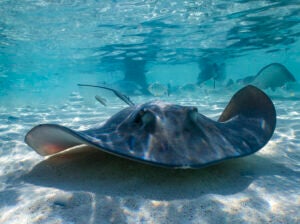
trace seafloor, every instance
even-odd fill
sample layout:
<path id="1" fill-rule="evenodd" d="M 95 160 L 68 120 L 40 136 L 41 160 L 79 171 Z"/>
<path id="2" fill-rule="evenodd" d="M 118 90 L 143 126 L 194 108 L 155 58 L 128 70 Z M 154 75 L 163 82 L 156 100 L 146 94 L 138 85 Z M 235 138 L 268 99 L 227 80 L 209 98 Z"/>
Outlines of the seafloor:
<path id="1" fill-rule="evenodd" d="M 277 126 L 274 135 L 268 144 L 255 155 L 229 161 L 200 170 L 174 170 L 154 167 L 130 161 L 83 147 L 48 159 L 42 158 L 29 148 L 23 141 L 26 132 L 32 127 L 41 123 L 56 123 L 83 130 L 101 122 L 125 106 L 122 102 L 113 102 L 107 107 L 94 103 L 87 103 L 77 94 L 73 94 L 63 106 L 38 107 L 0 108 L 0 153 L 0 223 L 64 223 L 85 223 L 89 224 L 104 223 L 243 223 L 300 223 L 300 111 L 300 100 L 275 99 L 274 103 L 277 110 Z M 216 120 L 231 96 L 213 93 L 204 96 L 166 97 L 165 100 L 198 107 L 200 112 Z M 133 98 L 137 102 L 143 102 L 149 98 Z"/>

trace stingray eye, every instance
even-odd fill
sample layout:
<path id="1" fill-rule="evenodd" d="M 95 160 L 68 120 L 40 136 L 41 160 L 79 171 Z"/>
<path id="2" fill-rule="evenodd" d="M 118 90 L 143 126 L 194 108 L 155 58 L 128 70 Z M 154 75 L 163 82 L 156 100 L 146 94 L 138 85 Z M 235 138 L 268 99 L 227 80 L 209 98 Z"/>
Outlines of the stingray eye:
<path id="1" fill-rule="evenodd" d="M 155 119 L 155 117 L 151 111 L 144 109 L 143 109 L 139 111 L 136 116 L 134 120 L 135 123 L 137 124 L 144 125 L 150 122 L 151 122 L 151 120 Z"/>
<path id="2" fill-rule="evenodd" d="M 141 126 L 148 131 L 150 131 L 154 130 L 155 126 L 155 116 L 152 111 L 151 111 L 144 109 L 140 111 L 139 111 L 134 120 L 134 123 L 140 126 Z"/>
<path id="3" fill-rule="evenodd" d="M 143 111 L 145 110 L 141 110 L 135 115 L 134 122 L 134 123 L 138 125 L 142 125 L 142 117 L 145 112 Z"/>
<path id="4" fill-rule="evenodd" d="M 196 122 L 197 120 L 198 113 L 198 109 L 195 107 L 189 107 L 188 110 L 188 117 L 191 121 Z"/>
<path id="5" fill-rule="evenodd" d="M 193 113 L 197 113 L 198 111 L 197 107 L 194 107 L 192 106 L 188 108 L 188 111 Z"/>

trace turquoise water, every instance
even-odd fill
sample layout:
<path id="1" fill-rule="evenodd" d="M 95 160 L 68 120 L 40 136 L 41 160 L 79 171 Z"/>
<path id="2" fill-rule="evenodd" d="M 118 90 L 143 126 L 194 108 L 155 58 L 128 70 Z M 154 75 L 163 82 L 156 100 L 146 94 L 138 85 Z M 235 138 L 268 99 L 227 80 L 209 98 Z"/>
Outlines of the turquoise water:
<path id="1" fill-rule="evenodd" d="M 150 83 L 154 82 L 178 84 L 195 83 L 200 70 L 209 62 L 222 64 L 226 80 L 236 79 L 255 74 L 265 65 L 275 62 L 283 63 L 297 79 L 300 69 L 298 56 L 300 28 L 300 7 L 298 1 L 230 1 L 213 0 L 191 1 L 91 1 L 48 1 L 44 0 L 26 1 L 0 1 L 0 99 L 3 106 L 54 104 L 61 103 L 73 92 L 78 90 L 77 83 L 82 82 L 93 84 L 98 83 L 111 83 L 124 79 L 124 74 L 128 73 L 132 80 L 140 82 L 143 88 Z"/>
<path id="2" fill-rule="evenodd" d="M 0 223 L 87 223 L 91 224 L 102 223 L 299 223 L 300 141 L 300 84 L 300 60 L 299 56 L 300 42 L 300 5 L 298 0 L 281 1 L 273 0 L 247 1 L 243 0 L 161 1 L 115 1 L 28 0 L 18 1 L 0 0 L 0 209 Z M 137 104 L 157 99 L 178 104 L 197 107 L 199 112 L 212 119 L 217 120 L 233 94 L 242 86 L 237 80 L 257 75 L 261 69 L 272 63 L 281 63 L 297 80 L 279 87 L 262 89 L 272 98 L 277 114 L 277 125 L 273 136 L 266 146 L 253 155 L 197 170 L 171 170 L 146 165 L 83 148 L 48 158 L 41 157 L 24 142 L 24 137 L 31 128 L 42 123 L 58 124 L 80 131 L 93 128 L 127 106 L 110 92 L 94 88 L 78 87 L 79 83 L 114 87 L 127 95 Z M 278 81 L 277 74 L 283 74 L 276 64 L 271 73 L 271 77 Z M 106 100 L 107 106 L 101 104 L 94 99 L 96 94 Z M 152 84 L 160 84 L 153 92 L 149 91 Z M 236 84 L 227 87 L 230 79 Z M 164 88 L 168 88 L 168 94 L 164 93 Z"/>

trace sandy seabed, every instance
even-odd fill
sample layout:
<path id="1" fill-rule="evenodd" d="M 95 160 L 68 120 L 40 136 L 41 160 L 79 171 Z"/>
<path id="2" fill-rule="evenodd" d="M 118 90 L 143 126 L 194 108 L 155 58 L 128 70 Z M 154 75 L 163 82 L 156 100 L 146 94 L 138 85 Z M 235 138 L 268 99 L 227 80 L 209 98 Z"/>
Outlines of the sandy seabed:
<path id="1" fill-rule="evenodd" d="M 102 223 L 217 223 L 300 223 L 300 100 L 278 99 L 273 101 L 277 110 L 277 125 L 274 135 L 268 144 L 256 154 L 246 157 L 229 161 L 199 170 L 176 170 L 153 167 L 106 154 L 87 147 L 77 148 L 66 153 L 46 159 L 38 155 L 24 143 L 24 135 L 34 126 L 41 123 L 55 123 L 64 125 L 77 130 L 85 130 L 102 121 L 126 106 L 120 102 L 113 102 L 108 108 L 96 103 L 87 105 L 78 94 L 73 94 L 69 101 L 62 106 L 42 107 L 23 107 L 12 109 L 0 108 L 0 223 L 6 224 L 11 223 L 21 224 L 46 223 L 64 224 L 81 223 L 91 224 Z M 180 102 L 174 97 L 165 98 L 164 100 L 186 105 L 196 105 L 200 112 L 216 120 L 230 99 L 230 95 L 211 94 L 201 97 L 180 97 Z M 146 102 L 149 98 L 132 98 L 136 102 Z"/>

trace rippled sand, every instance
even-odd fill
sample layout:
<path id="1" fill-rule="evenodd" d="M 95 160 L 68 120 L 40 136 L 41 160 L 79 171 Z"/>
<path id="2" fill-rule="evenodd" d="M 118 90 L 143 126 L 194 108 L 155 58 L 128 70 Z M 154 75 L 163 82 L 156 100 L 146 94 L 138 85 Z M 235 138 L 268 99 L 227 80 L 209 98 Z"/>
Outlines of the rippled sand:
<path id="1" fill-rule="evenodd" d="M 277 111 L 277 126 L 273 138 L 264 148 L 254 155 L 229 161 L 200 170 L 173 170 L 154 167 L 118 158 L 86 147 L 73 149 L 67 153 L 47 159 L 41 157 L 31 150 L 23 141 L 26 132 L 35 125 L 42 123 L 58 123 L 76 129 L 83 130 L 103 121 L 126 105 L 114 100 L 108 108 L 96 103 L 86 103 L 78 94 L 73 94 L 69 101 L 63 106 L 44 108 L 27 107 L 10 109 L 4 108 L 0 109 L 0 212 L 0 223 L 140 223 L 300 223 L 300 191 L 300 101 L 278 99 L 274 101 Z M 188 96 L 180 98 L 180 102 L 174 97 L 164 99 L 186 105 L 196 105 L 200 112 L 216 120 L 229 100 L 230 95 L 213 94 L 196 97 Z M 132 98 L 136 102 L 143 102 L 149 98 Z"/>

